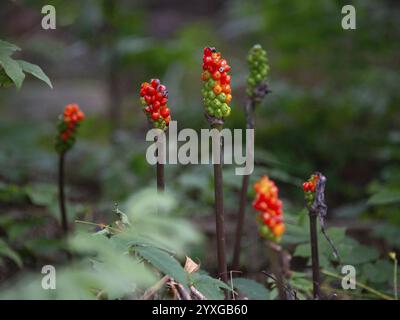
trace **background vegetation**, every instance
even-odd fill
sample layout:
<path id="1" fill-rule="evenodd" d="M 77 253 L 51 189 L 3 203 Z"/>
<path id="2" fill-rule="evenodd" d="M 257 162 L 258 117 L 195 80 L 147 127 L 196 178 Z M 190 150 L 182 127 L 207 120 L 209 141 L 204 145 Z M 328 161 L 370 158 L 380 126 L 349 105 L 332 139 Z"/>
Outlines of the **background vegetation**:
<path id="1" fill-rule="evenodd" d="M 349 292 L 340 291 L 340 282 L 327 274 L 324 278 L 324 291 L 335 291 L 342 298 L 387 298 L 393 296 L 393 271 L 388 252 L 400 249 L 400 158 L 399 67 L 400 5 L 395 1 L 352 0 L 357 12 L 357 30 L 342 30 L 341 25 L 343 1 L 238 1 L 185 1 L 181 0 L 141 1 L 50 1 L 2 1 L 0 8 L 0 38 L 24 48 L 12 56 L 39 64 L 52 81 L 53 89 L 27 75 L 21 90 L 0 88 L 0 281 L 8 297 L 30 297 L 30 292 L 18 278 L 37 275 L 44 264 L 52 264 L 65 269 L 61 283 L 69 284 L 71 289 L 52 297 L 94 297 L 85 291 L 78 292 L 82 277 L 91 283 L 100 280 L 88 277 L 87 268 L 70 265 L 60 237 L 56 187 L 57 157 L 53 145 L 57 117 L 67 103 L 77 102 L 88 116 L 80 129 L 79 140 L 67 159 L 68 206 L 70 218 L 109 224 L 115 220 L 113 209 L 116 202 L 141 227 L 136 235 L 166 246 L 182 261 L 185 254 L 201 262 L 201 267 L 212 275 L 216 273 L 213 208 L 212 167 L 166 165 L 168 195 L 163 203 L 168 210 L 157 220 L 148 205 L 155 187 L 154 170 L 145 160 L 147 122 L 141 110 L 138 94 L 141 82 L 157 76 L 169 87 L 171 111 L 180 128 L 206 128 L 201 99 L 201 59 L 203 46 L 216 46 L 230 62 L 233 88 L 232 115 L 225 123 L 228 128 L 244 128 L 245 79 L 247 72 L 245 56 L 253 43 L 260 43 L 268 52 L 271 69 L 269 83 L 271 91 L 257 112 L 256 131 L 256 167 L 251 182 L 264 173 L 276 180 L 283 200 L 287 231 L 283 239 L 284 247 L 292 254 L 290 282 L 302 298 L 309 297 L 311 291 L 307 222 L 303 206 L 301 182 L 317 169 L 327 176 L 327 195 L 329 231 L 343 258 L 340 265 L 334 262 L 327 243 L 321 238 L 321 265 L 327 271 L 338 275 L 342 264 L 356 265 L 358 281 L 380 291 L 382 297 L 362 288 Z M 258 281 L 269 289 L 274 287 L 260 271 L 269 269 L 265 247 L 256 232 L 255 213 L 249 208 L 247 212 L 242 260 L 244 276 Z M 111 248 L 104 255 L 103 284 L 112 299 L 127 291 L 124 279 L 142 279 L 140 285 L 147 287 L 155 281 L 154 275 L 145 269 L 133 272 Z M 240 177 L 234 176 L 233 166 L 224 166 L 225 198 L 228 250 L 232 247 Z M 41 29 L 41 7 L 52 3 L 57 9 L 57 30 Z M 79 234 L 71 241 L 74 248 L 85 251 L 88 242 Z M 275 290 L 268 290 L 263 298 L 275 298 Z M 79 229 L 93 230 L 91 226 L 75 226 Z M 105 250 L 106 246 L 98 245 L 92 250 Z M 114 280 L 117 265 L 120 282 Z M 32 279 L 32 294 L 38 294 Z"/>

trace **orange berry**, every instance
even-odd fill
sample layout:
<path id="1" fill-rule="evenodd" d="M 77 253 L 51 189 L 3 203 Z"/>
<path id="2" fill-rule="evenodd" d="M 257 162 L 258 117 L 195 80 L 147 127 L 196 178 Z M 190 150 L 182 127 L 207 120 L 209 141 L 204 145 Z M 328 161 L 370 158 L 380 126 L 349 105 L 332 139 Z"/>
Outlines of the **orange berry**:
<path id="1" fill-rule="evenodd" d="M 232 99 L 232 95 L 231 94 L 227 94 L 226 97 L 225 103 L 226 102 L 228 105 L 230 103 Z"/>
<path id="2" fill-rule="evenodd" d="M 230 94 L 231 93 L 231 89 L 230 85 L 225 85 L 222 87 L 222 91 L 226 94 Z"/>
<path id="3" fill-rule="evenodd" d="M 220 94 L 222 92 L 222 88 L 221 86 L 217 84 L 217 85 L 214 86 L 213 90 L 215 94 Z"/>

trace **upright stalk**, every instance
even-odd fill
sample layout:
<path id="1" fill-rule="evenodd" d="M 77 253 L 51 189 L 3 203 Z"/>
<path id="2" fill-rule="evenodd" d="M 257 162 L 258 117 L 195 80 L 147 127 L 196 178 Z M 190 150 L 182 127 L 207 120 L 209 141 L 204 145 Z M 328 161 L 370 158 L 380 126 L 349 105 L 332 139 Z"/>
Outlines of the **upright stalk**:
<path id="1" fill-rule="evenodd" d="M 157 173 L 157 191 L 160 193 L 164 192 L 165 188 L 164 170 L 164 164 L 157 162 L 156 175 Z"/>
<path id="2" fill-rule="evenodd" d="M 321 298 L 320 285 L 320 281 L 319 258 L 318 249 L 317 226 L 317 219 L 318 213 L 310 209 L 309 217 L 310 221 L 310 234 L 311 248 L 312 266 L 313 288 L 313 298 L 317 300 Z"/>
<path id="3" fill-rule="evenodd" d="M 247 193 L 250 179 L 250 175 L 244 175 L 242 181 L 242 187 L 240 193 L 240 197 L 239 210 L 237 216 L 237 221 L 235 237 L 234 249 L 232 267 L 233 270 L 238 270 L 240 266 L 241 239 L 243 231 L 245 213 L 246 209 L 247 201 Z M 254 129 L 254 107 L 255 105 L 254 100 L 249 97 L 248 96 L 245 108 L 247 123 L 246 125 L 247 129 Z"/>
<path id="4" fill-rule="evenodd" d="M 282 251 L 282 247 L 276 243 L 271 241 L 267 241 L 267 248 L 271 266 L 271 270 L 275 277 L 278 294 L 280 300 L 286 300 L 287 298 L 283 281 L 282 270 L 281 255 Z"/>
<path id="5" fill-rule="evenodd" d="M 61 215 L 62 229 L 64 234 L 67 234 L 68 230 L 67 214 L 66 211 L 65 203 L 64 182 L 64 164 L 65 154 L 64 152 L 59 154 L 59 169 L 58 173 L 59 199 L 60 211 Z"/>
<path id="6" fill-rule="evenodd" d="M 218 163 L 214 163 L 214 184 L 215 204 L 216 226 L 217 248 L 218 270 L 219 275 L 224 282 L 228 283 L 228 276 L 226 256 L 225 234 L 224 219 L 223 196 L 223 187 L 222 164 L 221 158 L 222 152 L 222 144 L 221 137 L 219 137 L 218 145 L 220 156 L 220 160 Z M 220 131 L 220 127 L 213 127 L 216 128 Z"/>
<path id="7" fill-rule="evenodd" d="M 165 187 L 164 168 L 164 164 L 159 161 L 159 159 L 157 160 L 156 169 L 157 188 L 157 192 L 160 193 L 164 192 L 165 191 Z M 159 148 L 157 148 L 157 153 L 156 155 L 158 159 L 159 153 Z M 155 141 L 157 144 L 157 138 L 156 136 Z"/>

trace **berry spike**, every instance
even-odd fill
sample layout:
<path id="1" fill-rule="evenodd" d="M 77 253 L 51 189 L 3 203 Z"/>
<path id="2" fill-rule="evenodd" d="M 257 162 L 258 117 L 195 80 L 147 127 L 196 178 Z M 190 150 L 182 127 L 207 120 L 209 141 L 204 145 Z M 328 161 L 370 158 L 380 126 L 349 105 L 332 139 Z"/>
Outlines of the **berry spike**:
<path id="1" fill-rule="evenodd" d="M 59 122 L 57 128 L 58 131 L 56 139 L 55 147 L 57 151 L 61 154 L 66 152 L 72 147 L 75 142 L 77 129 L 85 117 L 84 113 L 82 112 L 77 104 L 68 104 L 65 108 L 64 112 L 59 117 Z"/>
<path id="2" fill-rule="evenodd" d="M 303 189 L 306 203 L 308 207 L 311 207 L 313 204 L 315 200 L 315 194 L 317 185 L 319 178 L 319 176 L 317 174 L 313 174 L 307 181 L 302 184 Z"/>
<path id="3" fill-rule="evenodd" d="M 250 50 L 247 59 L 248 66 L 250 72 L 247 79 L 247 84 L 248 84 L 246 92 L 250 98 L 258 98 L 258 100 L 261 100 L 265 94 L 269 92 L 266 84 L 266 80 L 269 70 L 267 55 L 266 51 L 259 44 L 255 44 Z M 261 92 L 255 92 L 259 90 Z"/>
<path id="4" fill-rule="evenodd" d="M 209 47 L 204 48 L 203 63 L 203 69 L 201 78 L 204 84 L 202 90 L 203 98 L 206 114 L 210 117 L 222 120 L 230 115 L 231 109 L 229 105 L 232 99 L 230 83 L 231 85 L 231 76 L 227 73 L 230 71 L 230 67 L 225 59 L 223 59 L 220 52 L 217 52 L 215 48 Z"/>
<path id="5" fill-rule="evenodd" d="M 170 111 L 167 105 L 168 99 L 168 91 L 165 85 L 162 85 L 159 79 L 153 79 L 149 82 L 145 82 L 141 84 L 140 95 L 140 100 L 142 104 L 144 113 L 146 114 L 150 122 L 153 124 L 154 128 L 158 128 L 164 130 L 166 130 L 169 125 L 171 119 L 170 115 Z"/>
<path id="6" fill-rule="evenodd" d="M 283 220 L 282 202 L 279 198 L 278 193 L 279 192 L 278 188 L 273 181 L 266 176 L 263 176 L 259 181 L 254 184 L 254 189 L 256 193 L 255 199 L 253 202 L 253 208 L 261 213 L 257 216 L 257 219 L 260 224 L 260 235 L 268 239 L 279 242 L 285 230 L 285 226 Z"/>

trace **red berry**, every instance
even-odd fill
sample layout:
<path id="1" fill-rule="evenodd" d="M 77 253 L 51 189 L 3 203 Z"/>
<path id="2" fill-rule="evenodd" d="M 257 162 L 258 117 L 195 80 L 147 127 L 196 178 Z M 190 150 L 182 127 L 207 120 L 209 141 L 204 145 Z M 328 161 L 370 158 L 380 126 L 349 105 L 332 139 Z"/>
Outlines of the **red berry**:
<path id="1" fill-rule="evenodd" d="M 156 121 L 159 119 L 160 115 L 158 112 L 153 112 L 152 114 L 152 118 L 155 122 Z"/>
<path id="2" fill-rule="evenodd" d="M 170 114 L 170 110 L 166 107 L 164 107 L 160 109 L 160 113 L 163 118 L 167 118 Z"/>
<path id="3" fill-rule="evenodd" d="M 153 109 L 154 111 L 158 111 L 161 105 L 159 101 L 154 101 L 153 105 Z"/>

